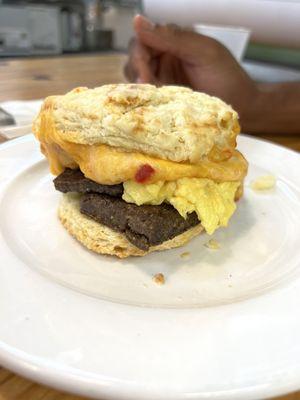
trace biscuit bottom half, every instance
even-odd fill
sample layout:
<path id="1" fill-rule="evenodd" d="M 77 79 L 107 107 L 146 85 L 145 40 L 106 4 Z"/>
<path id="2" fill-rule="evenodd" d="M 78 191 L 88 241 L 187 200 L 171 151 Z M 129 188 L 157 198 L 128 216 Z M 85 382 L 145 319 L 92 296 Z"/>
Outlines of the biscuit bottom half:
<path id="1" fill-rule="evenodd" d="M 131 256 L 143 256 L 151 252 L 165 250 L 182 246 L 203 231 L 203 227 L 199 224 L 179 235 L 156 246 L 150 247 L 148 251 L 144 251 L 136 247 L 128 241 L 124 234 L 115 231 L 110 228 L 91 219 L 80 212 L 80 202 L 79 198 L 71 193 L 68 193 L 63 195 L 59 205 L 58 212 L 59 219 L 68 232 L 86 247 L 91 250 L 97 253 L 117 256 L 120 258 L 125 258 Z"/>

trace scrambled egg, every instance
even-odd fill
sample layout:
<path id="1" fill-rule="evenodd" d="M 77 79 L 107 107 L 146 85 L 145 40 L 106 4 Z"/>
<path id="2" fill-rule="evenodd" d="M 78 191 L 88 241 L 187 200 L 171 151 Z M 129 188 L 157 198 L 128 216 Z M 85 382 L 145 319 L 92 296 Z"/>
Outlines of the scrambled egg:
<path id="1" fill-rule="evenodd" d="M 123 183 L 124 189 L 123 199 L 127 202 L 139 205 L 145 204 L 158 205 L 164 202 L 169 202 L 185 219 L 188 213 L 196 212 L 201 223 L 208 234 L 212 234 L 219 226 L 226 226 L 230 218 L 236 209 L 236 205 L 234 200 L 236 192 L 241 182 L 227 182 L 217 183 L 209 179 L 195 178 L 182 178 L 172 182 L 161 181 L 151 184 L 141 184 L 134 181 L 128 181 Z"/>

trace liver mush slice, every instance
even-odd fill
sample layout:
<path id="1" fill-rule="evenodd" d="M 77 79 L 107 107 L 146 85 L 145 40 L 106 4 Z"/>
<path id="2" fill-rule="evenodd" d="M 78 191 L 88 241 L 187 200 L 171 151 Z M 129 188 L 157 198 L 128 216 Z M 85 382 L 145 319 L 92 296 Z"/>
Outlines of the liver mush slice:
<path id="1" fill-rule="evenodd" d="M 86 215 L 98 222 L 124 234 L 131 243 L 142 250 L 147 251 L 151 246 L 155 246 L 175 237 L 200 223 L 195 212 L 189 214 L 185 220 L 175 208 L 168 204 L 154 205 L 143 205 L 139 206 L 126 202 L 122 199 L 123 189 L 123 184 L 111 185 L 105 185 L 99 184 L 85 177 L 83 173 L 79 170 L 66 169 L 64 172 L 54 179 L 54 185 L 57 190 L 64 193 L 71 192 L 82 193 L 80 208 L 81 213 Z"/>
<path id="2" fill-rule="evenodd" d="M 143 205 L 139 206 L 126 202 L 120 198 L 112 197 L 108 195 L 91 193 L 89 194 L 84 194 L 81 199 L 81 212 L 98 222 L 124 234 L 130 242 L 140 249 L 147 251 L 150 246 L 158 245 L 184 232 L 200 223 L 195 212 L 188 215 L 186 220 L 170 204 L 152 205 Z"/>
<path id="3" fill-rule="evenodd" d="M 86 193 L 91 193 L 89 192 L 108 194 L 108 195 L 121 197 L 123 193 L 123 184 L 111 185 L 103 185 L 95 182 L 85 177 L 83 173 L 79 169 L 75 170 L 67 169 L 53 180 L 55 189 L 61 192 L 65 193 L 69 192 Z"/>

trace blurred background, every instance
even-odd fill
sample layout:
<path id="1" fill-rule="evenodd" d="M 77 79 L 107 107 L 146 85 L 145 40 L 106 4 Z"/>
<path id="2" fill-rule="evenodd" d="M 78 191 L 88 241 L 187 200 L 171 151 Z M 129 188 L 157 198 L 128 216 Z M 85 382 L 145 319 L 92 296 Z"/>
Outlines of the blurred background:
<path id="1" fill-rule="evenodd" d="M 128 39 L 132 35 L 131 22 L 133 15 L 141 8 L 139 0 L 76 0 L 20 1 L 0 1 L 0 56 L 12 56 L 55 55 L 65 53 L 116 49 L 121 50 L 127 47 Z"/>
<path id="2" fill-rule="evenodd" d="M 16 123 L 21 125 L 31 119 L 41 103 L 24 103 L 8 102 L 8 100 L 26 100 L 41 99 L 53 93 L 63 93 L 77 86 L 85 86 L 92 87 L 107 83 L 124 82 L 123 66 L 126 61 L 126 54 L 129 40 L 134 35 L 132 25 L 133 16 L 137 13 L 145 14 L 156 23 L 174 23 L 213 37 L 223 43 L 232 53 L 254 80 L 264 82 L 300 81 L 300 0 L 108 0 L 0 0 L 0 80 L 1 84 L 0 99 L 0 125 Z"/>
<path id="3" fill-rule="evenodd" d="M 138 12 L 143 12 L 158 22 L 170 22 L 190 27 L 225 41 L 233 46 L 230 50 L 238 52 L 237 58 L 242 58 L 291 67 L 299 70 L 300 64 L 300 0 L 242 0 L 212 0 L 208 2 L 203 0 L 72 0 L 49 0 L 45 1 L 23 0 L 0 0 L 0 57 L 35 56 L 104 51 L 125 51 L 129 40 L 133 34 L 131 25 L 132 17 Z"/>
<path id="4" fill-rule="evenodd" d="M 125 51 L 132 34 L 132 17 L 138 12 L 143 12 L 157 22 L 169 22 L 192 28 L 200 32 L 214 37 L 221 41 L 240 59 L 258 61 L 254 68 L 246 64 L 246 69 L 259 80 L 290 80 L 299 79 L 299 75 L 285 69 L 275 68 L 271 77 L 268 69 L 263 68 L 264 63 L 280 66 L 290 67 L 295 70 L 300 69 L 300 0 L 212 0 L 208 2 L 204 0 L 78 0 L 49 0 L 45 1 L 31 0 L 0 0 L 0 57 L 28 57 L 33 56 L 112 51 Z"/>

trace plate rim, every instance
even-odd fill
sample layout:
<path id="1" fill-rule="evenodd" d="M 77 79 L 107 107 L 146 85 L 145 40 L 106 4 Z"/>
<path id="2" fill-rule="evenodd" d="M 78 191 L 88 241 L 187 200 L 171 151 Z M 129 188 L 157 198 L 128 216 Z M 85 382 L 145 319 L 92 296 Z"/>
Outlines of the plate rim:
<path id="1" fill-rule="evenodd" d="M 102 385 L 110 380 L 102 379 L 98 388 L 92 393 L 88 379 L 92 375 L 90 374 L 83 379 L 82 374 L 76 374 L 76 370 L 68 367 L 59 370 L 55 364 L 51 369 L 44 366 L 41 358 L 29 356 L 21 351 L 12 349 L 5 345 L 8 348 L 3 350 L 3 343 L 0 342 L 0 364 L 6 363 L 5 367 L 23 377 L 40 384 L 45 385 L 58 390 L 63 390 L 69 393 L 93 399 L 104 400 L 187 400 L 195 399 L 204 400 L 209 398 L 213 399 L 228 400 L 257 400 L 258 398 L 269 399 L 279 396 L 288 394 L 299 390 L 300 367 L 296 377 L 290 380 L 286 379 L 284 384 L 276 380 L 276 385 L 262 384 L 241 389 L 225 390 L 216 395 L 209 392 L 190 393 L 172 392 L 170 390 L 162 391 L 158 395 L 157 391 L 140 387 L 132 390 L 131 385 L 127 385 L 126 390 L 122 389 L 116 389 L 116 385 L 108 386 Z M 79 381 L 81 386 L 77 386 Z"/>

